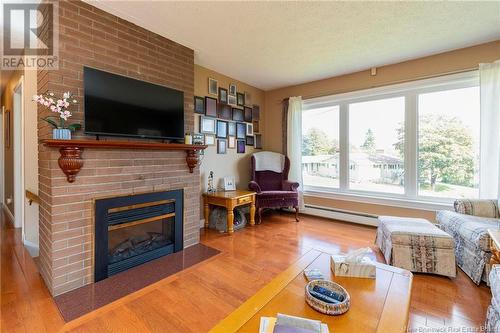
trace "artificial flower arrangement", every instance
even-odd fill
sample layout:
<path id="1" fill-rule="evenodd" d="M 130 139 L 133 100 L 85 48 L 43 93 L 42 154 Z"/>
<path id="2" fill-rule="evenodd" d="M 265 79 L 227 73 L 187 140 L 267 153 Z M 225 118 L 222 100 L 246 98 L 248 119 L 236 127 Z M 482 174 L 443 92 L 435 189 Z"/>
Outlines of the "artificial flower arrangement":
<path id="1" fill-rule="evenodd" d="M 62 99 L 57 99 L 54 97 L 54 93 L 50 92 L 49 93 L 32 96 L 34 101 L 46 107 L 51 111 L 58 114 L 58 116 L 48 116 L 42 119 L 55 128 L 54 129 L 53 134 L 55 139 L 71 139 L 71 133 L 81 128 L 81 124 L 77 123 L 71 124 L 67 124 L 67 120 L 73 115 L 68 109 L 72 102 L 74 104 L 78 103 L 75 99 L 71 99 L 73 95 L 69 92 L 63 93 Z"/>

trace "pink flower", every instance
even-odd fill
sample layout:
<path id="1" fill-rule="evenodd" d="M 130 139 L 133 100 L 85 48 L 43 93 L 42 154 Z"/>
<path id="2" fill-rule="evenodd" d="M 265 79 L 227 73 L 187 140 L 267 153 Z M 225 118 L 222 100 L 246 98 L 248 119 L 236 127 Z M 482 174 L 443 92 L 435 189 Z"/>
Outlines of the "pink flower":
<path id="1" fill-rule="evenodd" d="M 70 116 L 71 118 L 71 112 L 66 110 L 67 111 L 60 112 L 60 117 L 65 120 L 67 120 Z"/>
<path id="2" fill-rule="evenodd" d="M 54 112 L 58 112 L 59 110 L 55 105 L 51 105 L 50 108 L 51 111 Z"/>

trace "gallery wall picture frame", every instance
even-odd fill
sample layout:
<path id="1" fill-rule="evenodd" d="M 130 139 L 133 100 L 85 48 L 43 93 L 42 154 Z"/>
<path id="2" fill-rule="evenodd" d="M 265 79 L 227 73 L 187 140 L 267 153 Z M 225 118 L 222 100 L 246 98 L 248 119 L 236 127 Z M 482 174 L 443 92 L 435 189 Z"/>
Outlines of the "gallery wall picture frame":
<path id="1" fill-rule="evenodd" d="M 220 120 L 217 120 L 217 132 L 216 134 L 217 138 L 227 138 L 228 126 L 228 122 Z"/>
<path id="2" fill-rule="evenodd" d="M 237 90 L 236 84 L 235 83 L 231 83 L 229 86 L 229 95 L 232 96 L 236 96 Z"/>
<path id="3" fill-rule="evenodd" d="M 222 119 L 231 120 L 232 116 L 232 109 L 230 105 L 221 103 L 218 103 L 217 108 L 217 117 Z"/>
<path id="4" fill-rule="evenodd" d="M 208 94 L 217 96 L 218 94 L 218 81 L 215 79 L 209 77 L 208 80 Z"/>
<path id="5" fill-rule="evenodd" d="M 253 120 L 253 129 L 254 133 L 259 133 L 260 131 L 260 122 L 257 120 Z"/>
<path id="6" fill-rule="evenodd" d="M 218 139 L 217 142 L 217 153 L 220 154 L 226 154 L 227 152 L 227 140 L 225 139 Z"/>
<path id="7" fill-rule="evenodd" d="M 217 117 L 217 99 L 213 98 L 207 96 L 206 98 L 205 96 L 205 116 L 216 117 Z"/>
<path id="8" fill-rule="evenodd" d="M 245 139 L 246 137 L 246 124 L 244 123 L 236 123 L 236 137 L 239 139 Z"/>
<path id="9" fill-rule="evenodd" d="M 244 110 L 239 108 L 233 108 L 232 111 L 232 119 L 235 121 L 244 121 Z"/>
<path id="10" fill-rule="evenodd" d="M 246 144 L 245 140 L 237 140 L 237 153 L 240 154 L 244 154 L 245 152 Z"/>
<path id="11" fill-rule="evenodd" d="M 236 136 L 236 123 L 232 122 L 228 122 L 228 136 Z"/>
<path id="12" fill-rule="evenodd" d="M 254 137 L 253 135 L 251 136 L 247 136 L 246 139 L 246 145 L 249 146 L 254 146 Z"/>
<path id="13" fill-rule="evenodd" d="M 245 91 L 244 94 L 245 102 L 246 104 L 250 104 L 251 102 L 251 94 L 249 92 Z"/>
<path id="14" fill-rule="evenodd" d="M 215 134 L 216 132 L 216 119 L 214 118 L 204 116 L 200 116 L 200 124 L 199 128 L 201 133 L 206 134 Z"/>
<path id="15" fill-rule="evenodd" d="M 228 148 L 232 149 L 236 148 L 236 137 L 232 136 L 229 136 L 228 139 Z"/>
<path id="16" fill-rule="evenodd" d="M 219 92 L 218 96 L 219 98 L 219 102 L 222 103 L 227 104 L 228 102 L 228 90 L 224 88 L 220 87 L 219 86 L 218 92 Z"/>
<path id="17" fill-rule="evenodd" d="M 252 122 L 252 108 L 244 106 L 244 121 L 247 122 Z"/>
<path id="18" fill-rule="evenodd" d="M 262 149 L 262 135 L 260 134 L 255 134 L 254 137 L 254 148 L 257 149 Z"/>
<path id="19" fill-rule="evenodd" d="M 11 113 L 9 109 L 7 109 L 6 111 L 5 109 L 4 120 L 4 144 L 5 148 L 10 148 L 11 144 L 11 125 L 10 127 L 11 121 Z"/>
<path id="20" fill-rule="evenodd" d="M 245 98 L 243 93 L 238 93 L 236 94 L 237 100 L 237 105 L 240 106 L 244 106 L 245 104 Z"/>
<path id="21" fill-rule="evenodd" d="M 248 136 L 252 136 L 254 135 L 253 124 L 251 123 L 246 123 L 246 135 Z"/>
<path id="22" fill-rule="evenodd" d="M 233 96 L 229 95 L 228 98 L 228 104 L 233 105 L 237 105 L 237 100 L 236 96 Z"/>
<path id="23" fill-rule="evenodd" d="M 197 114 L 205 114 L 205 100 L 203 97 L 195 96 L 194 97 L 194 112 Z"/>
<path id="24" fill-rule="evenodd" d="M 252 108 L 252 119 L 255 120 L 260 120 L 260 107 L 257 105 L 253 105 Z"/>
<path id="25" fill-rule="evenodd" d="M 215 135 L 209 134 L 205 134 L 205 145 L 211 145 L 211 146 L 215 145 Z"/>

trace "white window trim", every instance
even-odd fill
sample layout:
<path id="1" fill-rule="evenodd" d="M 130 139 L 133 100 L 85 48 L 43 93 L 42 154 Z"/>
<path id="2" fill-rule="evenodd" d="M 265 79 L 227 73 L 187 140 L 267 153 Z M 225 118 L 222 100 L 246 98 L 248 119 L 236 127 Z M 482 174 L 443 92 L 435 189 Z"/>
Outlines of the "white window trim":
<path id="1" fill-rule="evenodd" d="M 418 195 L 417 165 L 418 155 L 418 95 L 437 91 L 450 90 L 471 87 L 479 85 L 479 72 L 475 70 L 466 72 L 386 86 L 303 100 L 303 111 L 319 108 L 339 106 L 339 187 L 317 187 L 304 185 L 304 195 L 327 197 L 342 200 L 356 201 L 387 205 L 406 208 L 431 209 L 450 209 L 455 198 L 444 198 Z M 403 194 L 363 191 L 349 189 L 349 109 L 349 104 L 391 98 L 404 96 L 405 100 L 405 193 Z"/>

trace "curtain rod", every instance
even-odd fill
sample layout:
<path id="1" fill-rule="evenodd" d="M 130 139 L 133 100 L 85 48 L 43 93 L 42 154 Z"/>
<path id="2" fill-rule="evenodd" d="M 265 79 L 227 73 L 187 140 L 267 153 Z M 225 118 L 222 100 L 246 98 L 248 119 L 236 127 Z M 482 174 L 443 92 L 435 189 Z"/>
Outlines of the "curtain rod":
<path id="1" fill-rule="evenodd" d="M 325 92 L 312 95 L 303 95 L 302 98 L 303 100 L 321 97 L 338 94 L 363 90 L 384 86 L 390 85 L 410 82 L 420 80 L 433 78 L 442 76 L 462 73 L 474 71 L 479 69 L 479 66 L 458 70 L 445 72 L 437 74 L 425 75 L 409 79 L 397 80 L 382 83 L 377 85 L 377 84 L 367 87 L 357 89 L 347 90 L 341 90 L 333 92 Z M 283 101 L 288 100 L 288 97 L 283 99 Z"/>

